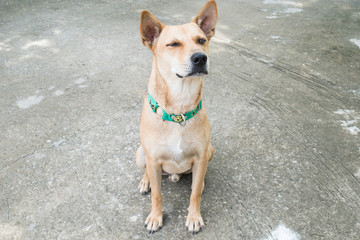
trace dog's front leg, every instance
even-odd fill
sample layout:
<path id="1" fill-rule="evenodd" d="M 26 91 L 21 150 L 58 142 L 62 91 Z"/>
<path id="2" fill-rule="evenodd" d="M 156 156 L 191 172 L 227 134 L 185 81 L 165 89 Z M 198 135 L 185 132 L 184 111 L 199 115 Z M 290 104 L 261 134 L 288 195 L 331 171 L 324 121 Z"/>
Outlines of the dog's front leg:
<path id="1" fill-rule="evenodd" d="M 186 222 L 186 226 L 191 233 L 195 234 L 205 225 L 200 212 L 201 195 L 204 185 L 204 180 L 208 163 L 208 159 L 203 158 L 200 160 L 195 161 L 192 170 L 192 191 L 190 199 L 190 205 L 188 209 L 188 214 Z"/>
<path id="2" fill-rule="evenodd" d="M 162 170 L 160 164 L 147 157 L 146 160 L 146 169 L 148 176 L 150 180 L 151 189 L 151 193 L 152 207 L 151 212 L 147 218 L 145 222 L 145 226 L 147 226 L 147 230 L 151 233 L 152 233 L 158 230 L 163 224 L 162 206 L 161 185 L 161 174 Z"/>

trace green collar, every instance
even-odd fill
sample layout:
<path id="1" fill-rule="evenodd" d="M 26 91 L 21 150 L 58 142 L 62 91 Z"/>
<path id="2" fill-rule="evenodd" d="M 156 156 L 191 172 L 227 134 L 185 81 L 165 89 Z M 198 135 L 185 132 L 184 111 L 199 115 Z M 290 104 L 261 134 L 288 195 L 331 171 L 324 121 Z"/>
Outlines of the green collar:
<path id="1" fill-rule="evenodd" d="M 148 101 L 153 112 L 160 118 L 164 120 L 178 123 L 183 126 L 187 125 L 186 124 L 186 120 L 188 120 L 190 119 L 197 114 L 198 111 L 202 109 L 202 98 L 199 103 L 194 110 L 188 112 L 184 114 L 178 114 L 180 115 L 172 114 L 168 114 L 163 108 L 162 111 L 162 117 L 161 117 L 156 113 L 158 108 L 160 107 L 161 108 L 160 106 L 153 97 L 152 97 L 149 92 L 148 97 Z"/>

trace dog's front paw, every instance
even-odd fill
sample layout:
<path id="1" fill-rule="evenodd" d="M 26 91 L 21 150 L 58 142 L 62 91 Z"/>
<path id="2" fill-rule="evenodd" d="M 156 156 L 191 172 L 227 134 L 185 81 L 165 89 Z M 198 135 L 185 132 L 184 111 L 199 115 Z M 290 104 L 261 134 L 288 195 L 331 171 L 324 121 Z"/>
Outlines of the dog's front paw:
<path id="1" fill-rule="evenodd" d="M 140 182 L 138 187 L 140 191 L 140 193 L 144 195 L 145 194 L 149 192 L 150 190 L 150 182 L 148 178 L 144 176 Z"/>
<path id="2" fill-rule="evenodd" d="M 195 234 L 200 231 L 201 228 L 205 225 L 200 213 L 196 214 L 191 214 L 189 213 L 187 217 L 186 223 L 186 227 L 191 233 Z"/>
<path id="3" fill-rule="evenodd" d="M 162 213 L 155 213 L 151 212 L 147 218 L 145 222 L 145 228 L 146 226 L 149 233 L 153 233 L 159 230 L 163 225 L 163 218 Z"/>

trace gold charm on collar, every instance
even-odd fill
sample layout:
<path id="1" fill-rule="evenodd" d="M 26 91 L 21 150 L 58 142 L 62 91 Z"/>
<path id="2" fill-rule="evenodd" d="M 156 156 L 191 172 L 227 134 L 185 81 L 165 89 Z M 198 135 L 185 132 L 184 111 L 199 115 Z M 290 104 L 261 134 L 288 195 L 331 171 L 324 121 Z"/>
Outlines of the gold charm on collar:
<path id="1" fill-rule="evenodd" d="M 175 122 L 179 123 L 185 120 L 183 116 L 184 115 L 175 115 L 171 116 L 171 119 Z"/>

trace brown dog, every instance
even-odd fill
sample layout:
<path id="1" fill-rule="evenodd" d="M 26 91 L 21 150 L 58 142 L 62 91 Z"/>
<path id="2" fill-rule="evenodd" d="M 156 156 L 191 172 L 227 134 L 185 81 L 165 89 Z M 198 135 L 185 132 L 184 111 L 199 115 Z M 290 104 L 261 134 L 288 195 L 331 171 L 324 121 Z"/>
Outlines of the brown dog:
<path id="1" fill-rule="evenodd" d="M 204 224 L 200 211 L 201 194 L 204 187 L 204 179 L 208 163 L 212 158 L 214 150 L 210 143 L 210 128 L 205 109 L 202 105 L 202 89 L 204 77 L 208 72 L 208 65 L 209 41 L 214 34 L 218 15 L 216 1 L 210 0 L 201 10 L 192 22 L 178 26 L 165 26 L 146 10 L 141 13 L 140 31 L 143 44 L 152 50 L 154 54 L 151 73 L 148 84 L 148 94 L 144 100 L 140 126 L 141 144 L 136 155 L 136 163 L 140 168 L 145 169 L 145 173 L 139 185 L 142 194 L 149 192 L 151 186 L 152 209 L 145 222 L 148 231 L 152 233 L 158 230 L 163 224 L 161 185 L 161 177 L 163 173 L 169 174 L 172 181 L 178 181 L 181 174 L 192 172 L 192 190 L 186 223 L 188 230 L 193 233 L 197 233 Z"/>

